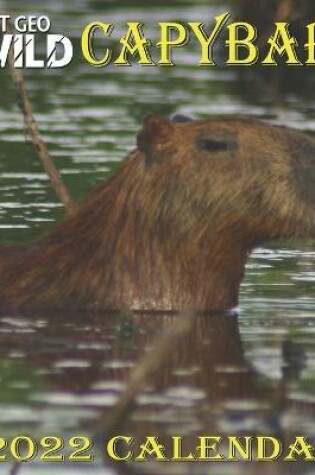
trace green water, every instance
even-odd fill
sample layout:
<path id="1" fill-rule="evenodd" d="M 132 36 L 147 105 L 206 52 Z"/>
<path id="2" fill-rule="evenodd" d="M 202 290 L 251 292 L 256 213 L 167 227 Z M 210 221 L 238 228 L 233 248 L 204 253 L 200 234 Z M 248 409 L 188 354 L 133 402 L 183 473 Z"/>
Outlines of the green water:
<path id="1" fill-rule="evenodd" d="M 270 95 L 256 83 L 254 73 L 245 74 L 225 68 L 198 68 L 198 47 L 193 44 L 179 57 L 176 68 L 115 68 L 95 69 L 84 63 L 80 53 L 79 42 L 83 27 L 95 18 L 117 24 L 117 38 L 123 32 L 125 22 L 132 19 L 145 22 L 147 35 L 154 39 L 157 35 L 157 23 L 164 20 L 203 21 L 229 9 L 225 3 L 207 1 L 127 2 L 80 0 L 46 2 L 12 0 L 0 3 L 1 8 L 13 14 L 24 13 L 48 14 L 51 18 L 54 32 L 63 32 L 76 44 L 75 61 L 65 70 L 26 71 L 27 88 L 41 132 L 72 196 L 78 201 L 94 185 L 113 173 L 121 160 L 135 145 L 135 138 L 143 116 L 152 111 L 168 116 L 178 113 L 204 118 L 216 114 L 244 114 L 271 120 L 310 132 L 315 132 L 313 78 L 303 70 L 299 77 L 287 70 L 286 77 L 276 75 L 270 79 Z M 287 438 L 293 433 L 315 438 L 315 294 L 315 250 L 311 243 L 283 243 L 256 250 L 249 262 L 241 293 L 239 316 L 205 321 L 201 317 L 185 344 L 174 348 L 174 364 L 161 370 L 148 389 L 140 395 L 137 409 L 121 431 L 127 435 L 172 434 L 190 437 L 202 434 L 267 434 Z M 150 345 L 154 335 L 169 317 L 153 316 L 149 319 L 126 315 L 104 318 L 62 315 L 52 319 L 44 315 L 33 317 L 13 317 L 9 315 L 0 319 L 0 424 L 2 437 L 25 433 L 34 436 L 92 434 L 101 413 L 109 413 L 123 387 L 129 370 Z M 22 121 L 9 75 L 0 72 L 0 243 L 25 242 L 40 234 L 62 218 L 63 209 L 55 196 L 31 146 L 25 139 Z M 310 466 L 282 466 L 277 463 L 261 467 L 252 464 L 195 465 L 177 464 L 156 466 L 144 463 L 135 473 L 223 474 L 286 473 L 296 470 L 309 475 L 315 472 Z M 45 469 L 37 462 L 22 467 L 21 474 L 116 474 L 128 468 L 103 466 L 100 456 L 95 463 L 84 466 L 73 464 L 46 464 Z M 308 88 L 299 86 L 306 73 Z M 6 463 L 0 469 L 5 474 L 9 467 Z"/>

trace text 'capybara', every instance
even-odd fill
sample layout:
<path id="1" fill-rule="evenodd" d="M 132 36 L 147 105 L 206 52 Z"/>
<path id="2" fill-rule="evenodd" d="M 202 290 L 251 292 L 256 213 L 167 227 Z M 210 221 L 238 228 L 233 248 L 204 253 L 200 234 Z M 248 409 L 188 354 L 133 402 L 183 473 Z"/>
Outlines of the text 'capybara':
<path id="1" fill-rule="evenodd" d="M 148 116 L 138 137 L 138 147 L 126 158 L 117 174 L 92 192 L 82 203 L 77 212 L 30 246 L 1 248 L 0 253 L 0 305 L 2 310 L 11 311 L 45 309 L 145 310 L 174 311 L 190 308 L 199 311 L 219 311 L 235 307 L 247 257 L 254 248 L 268 239 L 315 236 L 315 141 L 300 132 L 254 120 L 231 118 L 191 121 L 180 118 L 171 122 L 156 116 Z"/>

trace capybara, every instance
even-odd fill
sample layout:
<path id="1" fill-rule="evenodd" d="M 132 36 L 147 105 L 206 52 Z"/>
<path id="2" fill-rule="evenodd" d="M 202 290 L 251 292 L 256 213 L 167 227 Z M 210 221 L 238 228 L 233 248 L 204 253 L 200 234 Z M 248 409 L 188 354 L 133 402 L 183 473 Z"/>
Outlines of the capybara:
<path id="1" fill-rule="evenodd" d="M 146 118 L 138 136 L 137 149 L 126 158 L 117 174 L 92 192 L 82 203 L 76 212 L 30 246 L 2 248 L 0 254 L 0 307 L 6 311 L 64 309 L 75 309 L 155 311 L 176 311 L 189 308 L 198 311 L 221 311 L 237 306 L 239 288 L 248 255 L 257 246 L 270 239 L 315 236 L 315 141 L 299 131 L 244 118 L 216 118 L 208 120 L 186 120 L 181 117 L 172 121 L 152 115 Z"/>

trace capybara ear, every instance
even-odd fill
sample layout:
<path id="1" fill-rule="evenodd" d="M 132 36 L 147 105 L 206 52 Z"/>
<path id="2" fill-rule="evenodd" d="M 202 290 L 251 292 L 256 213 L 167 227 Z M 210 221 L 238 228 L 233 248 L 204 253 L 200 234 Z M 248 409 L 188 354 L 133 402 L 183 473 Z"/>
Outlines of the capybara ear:
<path id="1" fill-rule="evenodd" d="M 191 122 L 194 120 L 190 117 L 182 114 L 176 114 L 176 115 L 172 117 L 172 122 L 177 123 L 182 123 Z"/>
<path id="2" fill-rule="evenodd" d="M 143 127 L 137 137 L 137 143 L 139 150 L 145 154 L 147 163 L 150 164 L 154 163 L 158 158 L 158 156 L 162 156 L 166 153 L 168 149 L 171 149 L 172 138 L 174 130 L 173 124 L 168 120 L 159 116 L 151 114 L 144 118 Z"/>

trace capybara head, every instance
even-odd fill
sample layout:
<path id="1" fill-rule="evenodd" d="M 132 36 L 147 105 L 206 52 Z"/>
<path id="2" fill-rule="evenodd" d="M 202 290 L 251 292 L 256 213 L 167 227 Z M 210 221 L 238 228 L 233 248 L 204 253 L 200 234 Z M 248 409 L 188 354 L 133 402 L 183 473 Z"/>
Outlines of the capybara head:
<path id="1" fill-rule="evenodd" d="M 269 239 L 314 236 L 315 232 L 315 141 L 300 132 L 254 120 L 234 118 L 221 118 L 193 121 L 183 116 L 176 116 L 172 122 L 156 116 L 149 116 L 145 120 L 141 131 L 138 135 L 138 148 L 129 155 L 116 175 L 92 192 L 82 203 L 77 212 L 27 249 L 0 252 L 0 305 L 5 308 L 75 308 L 154 310 L 166 311 L 190 308 L 200 311 L 224 310 L 237 305 L 239 288 L 248 255 L 254 247 Z"/>
<path id="2" fill-rule="evenodd" d="M 231 233 L 235 239 L 245 240 L 250 248 L 268 239 L 306 236 L 315 232 L 315 141 L 294 130 L 247 119 L 219 119 L 191 121 L 182 117 L 172 122 L 150 115 L 145 121 L 143 129 L 138 138 L 138 146 L 142 154 L 147 173 L 154 177 L 152 184 L 153 190 L 157 188 L 159 181 L 158 177 L 167 173 L 170 178 L 169 190 L 164 190 L 168 206 L 178 215 L 176 221 L 182 217 L 187 220 L 187 226 L 191 231 L 196 222 L 204 224 L 211 234 Z"/>

